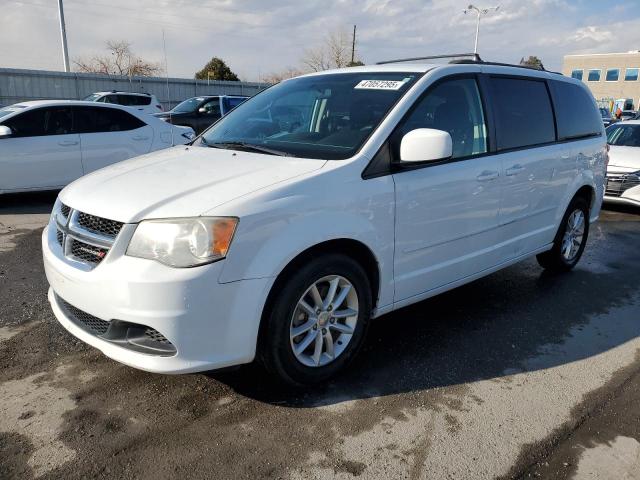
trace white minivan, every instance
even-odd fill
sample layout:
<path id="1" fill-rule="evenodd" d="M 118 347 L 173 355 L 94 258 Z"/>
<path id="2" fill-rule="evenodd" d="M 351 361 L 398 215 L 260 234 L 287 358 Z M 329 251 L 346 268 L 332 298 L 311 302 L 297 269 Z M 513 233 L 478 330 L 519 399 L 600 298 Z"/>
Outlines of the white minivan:
<path id="1" fill-rule="evenodd" d="M 281 82 L 243 103 L 188 145 L 140 157 L 90 174 L 68 186 L 60 194 L 42 239 L 50 302 L 57 318 L 71 333 L 121 363 L 156 373 L 187 373 L 245 364 L 257 359 L 277 377 L 294 384 L 322 382 L 346 366 L 360 350 L 371 319 L 471 281 L 534 255 L 543 267 L 557 272 L 573 269 L 583 253 L 590 227 L 600 213 L 608 155 L 603 125 L 595 101 L 582 82 L 544 71 L 477 61 L 450 64 L 391 63 L 316 73 Z"/>

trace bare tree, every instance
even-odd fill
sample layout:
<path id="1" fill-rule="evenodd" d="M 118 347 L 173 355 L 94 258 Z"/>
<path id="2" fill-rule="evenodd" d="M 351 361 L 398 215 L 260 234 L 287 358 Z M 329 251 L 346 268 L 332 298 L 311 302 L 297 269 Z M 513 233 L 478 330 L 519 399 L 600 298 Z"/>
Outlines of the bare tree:
<path id="1" fill-rule="evenodd" d="M 343 29 L 338 29 L 329 33 L 325 38 L 322 45 L 305 50 L 301 62 L 312 71 L 320 71 L 335 68 L 341 68 L 351 66 L 351 56 L 352 40 L 349 33 Z M 354 64 L 363 64 L 358 59 Z"/>
<path id="2" fill-rule="evenodd" d="M 266 83 L 275 84 L 287 79 L 295 77 L 303 74 L 304 72 L 298 69 L 290 67 L 287 67 L 285 70 L 278 72 L 271 73 L 267 75 L 262 77 L 261 80 Z"/>
<path id="3" fill-rule="evenodd" d="M 162 73 L 163 69 L 160 63 L 151 62 L 138 57 L 131 51 L 131 43 L 123 40 L 118 41 L 107 41 L 106 46 L 107 54 L 103 55 L 98 54 L 94 55 L 88 59 L 78 58 L 72 60 L 78 72 L 93 73 L 99 73 L 111 75 L 134 76 L 154 76 Z"/>

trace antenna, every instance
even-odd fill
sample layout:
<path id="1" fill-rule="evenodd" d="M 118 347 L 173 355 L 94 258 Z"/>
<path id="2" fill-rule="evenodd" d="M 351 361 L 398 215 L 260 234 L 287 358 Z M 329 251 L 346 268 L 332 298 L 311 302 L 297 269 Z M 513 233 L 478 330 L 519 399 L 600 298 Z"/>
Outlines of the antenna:
<path id="1" fill-rule="evenodd" d="M 171 133 L 171 145 L 174 146 L 174 128 L 172 123 L 171 104 L 169 84 L 168 68 L 166 48 L 165 33 L 164 29 L 162 29 L 163 46 L 164 60 L 165 65 L 166 87 L 168 103 L 170 108 L 169 111 L 169 122 Z"/>

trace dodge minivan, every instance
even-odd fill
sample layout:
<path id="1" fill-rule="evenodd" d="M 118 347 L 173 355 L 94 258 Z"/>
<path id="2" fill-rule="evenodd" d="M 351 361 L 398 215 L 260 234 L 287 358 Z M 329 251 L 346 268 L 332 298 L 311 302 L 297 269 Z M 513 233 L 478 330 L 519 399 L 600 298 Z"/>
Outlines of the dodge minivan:
<path id="1" fill-rule="evenodd" d="M 448 64 L 392 63 L 315 73 L 284 81 L 244 102 L 190 143 L 107 167 L 75 181 L 60 193 L 42 240 L 50 303 L 58 320 L 69 332 L 119 362 L 147 371 L 176 374 L 224 368 L 259 361 L 275 376 L 294 384 L 321 383 L 345 367 L 362 347 L 371 319 L 436 295 L 535 255 L 543 268 L 558 272 L 572 270 L 584 252 L 590 225 L 600 214 L 608 155 L 604 128 L 595 101 L 582 82 L 554 73 L 476 60 Z"/>

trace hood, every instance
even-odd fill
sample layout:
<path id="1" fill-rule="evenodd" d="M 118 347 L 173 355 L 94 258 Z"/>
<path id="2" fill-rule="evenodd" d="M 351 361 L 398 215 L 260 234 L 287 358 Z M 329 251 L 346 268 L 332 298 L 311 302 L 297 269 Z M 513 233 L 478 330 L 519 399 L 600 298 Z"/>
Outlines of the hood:
<path id="1" fill-rule="evenodd" d="M 304 159 L 202 147 L 185 146 L 168 149 L 115 164 L 87 175 L 67 186 L 60 194 L 61 201 L 73 208 L 98 216 L 127 223 L 137 222 L 147 218 L 162 218 L 196 216 L 239 197 L 269 186 L 322 168 L 327 161 L 322 160 Z"/>
<path id="2" fill-rule="evenodd" d="M 619 170 L 617 171 L 631 172 L 640 170 L 640 147 L 634 147 L 610 145 L 609 158 L 609 169 L 614 171 Z"/>

